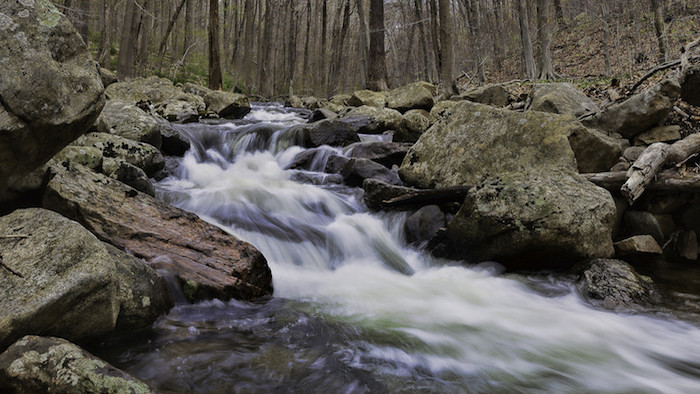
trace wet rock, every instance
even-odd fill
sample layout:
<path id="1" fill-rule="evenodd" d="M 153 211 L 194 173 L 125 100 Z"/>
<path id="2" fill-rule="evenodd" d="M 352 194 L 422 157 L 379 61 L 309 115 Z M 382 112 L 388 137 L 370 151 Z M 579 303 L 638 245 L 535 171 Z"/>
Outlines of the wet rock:
<path id="1" fill-rule="evenodd" d="M 348 157 L 333 155 L 328 158 L 324 172 L 331 174 L 340 174 L 342 170 L 349 161 Z"/>
<path id="2" fill-rule="evenodd" d="M 388 142 L 360 142 L 351 145 L 346 148 L 346 154 L 353 158 L 362 158 L 374 161 L 390 169 L 394 165 L 400 165 L 412 144 Z"/>
<path id="3" fill-rule="evenodd" d="M 407 243 L 415 245 L 425 244 L 435 236 L 440 229 L 445 227 L 446 223 L 446 219 L 445 215 L 437 205 L 429 205 L 421 208 L 406 219 L 404 226 L 405 239 Z"/>
<path id="4" fill-rule="evenodd" d="M 376 179 L 369 178 L 364 180 L 362 186 L 364 193 L 363 199 L 367 206 L 373 209 L 379 209 L 383 207 L 382 202 L 394 198 L 411 193 L 416 191 L 418 189 L 402 186 L 392 185 L 386 182 Z"/>
<path id="5" fill-rule="evenodd" d="M 357 123 L 357 132 L 363 134 L 381 134 L 390 130 L 396 131 L 405 129 L 405 124 L 403 116 L 397 111 L 389 108 L 377 108 L 366 106 L 362 106 L 353 109 L 346 113 L 343 118 L 345 120 L 350 120 L 358 118 L 368 119 L 368 121 L 363 123 Z"/>
<path id="6" fill-rule="evenodd" d="M 646 149 L 646 147 L 638 146 L 632 146 L 634 147 L 629 147 L 624 150 L 622 155 L 628 162 L 632 163 L 636 161 Z"/>
<path id="7" fill-rule="evenodd" d="M 147 143 L 159 149 L 162 144 L 161 129 L 169 128 L 169 126 L 159 121 L 131 103 L 114 100 L 108 100 L 105 106 L 97 121 L 97 131 L 103 133 L 112 134 L 136 141 Z"/>
<path id="8" fill-rule="evenodd" d="M 416 142 L 421 135 L 430 127 L 430 119 L 429 121 L 430 114 L 424 110 L 409 110 L 404 114 L 405 126 L 405 132 L 400 129 L 394 134 L 394 142 Z"/>
<path id="9" fill-rule="evenodd" d="M 100 150 L 104 158 L 111 158 L 120 159 L 136 166 L 142 169 L 149 176 L 163 169 L 165 165 L 165 161 L 160 151 L 151 145 L 135 141 L 111 134 L 103 133 L 89 133 L 76 140 L 73 144 L 75 146 L 83 146 L 94 147 Z"/>
<path id="10" fill-rule="evenodd" d="M 99 72 L 100 78 L 102 82 L 104 87 L 106 87 L 114 83 L 117 83 L 118 81 L 116 74 L 105 68 L 100 67 L 98 70 Z"/>
<path id="11" fill-rule="evenodd" d="M 318 147 L 324 145 L 340 147 L 346 146 L 360 141 L 357 131 L 349 124 L 341 120 L 335 119 L 331 120 L 329 119 L 310 124 L 302 124 L 294 126 L 289 129 L 289 133 L 298 133 L 305 147 Z"/>
<path id="12" fill-rule="evenodd" d="M 341 171 L 344 183 L 350 186 L 362 186 L 364 180 L 369 178 L 378 179 L 392 185 L 403 185 L 397 173 L 390 170 L 384 166 L 369 159 L 353 158 L 348 161 Z"/>
<path id="13" fill-rule="evenodd" d="M 384 108 L 386 105 L 387 99 L 385 94 L 381 92 L 377 92 L 369 90 L 361 90 L 353 93 L 348 99 L 346 105 L 355 107 L 366 106 L 378 108 Z"/>
<path id="14" fill-rule="evenodd" d="M 538 111 L 561 114 L 569 114 L 578 117 L 585 114 L 598 111 L 598 107 L 589 97 L 572 85 L 568 83 L 551 83 L 536 86 L 529 95 L 526 104 L 526 110 Z"/>
<path id="15" fill-rule="evenodd" d="M 251 111 L 251 109 L 248 98 L 244 95 L 235 93 L 226 92 L 218 90 L 211 90 L 204 97 L 205 102 L 209 108 L 223 118 L 229 118 L 238 119 L 242 118 Z"/>
<path id="16" fill-rule="evenodd" d="M 634 211 L 630 210 L 625 213 L 624 220 L 625 227 L 628 235 L 650 235 L 655 239 L 658 244 L 663 244 L 664 238 L 662 229 L 656 218 L 652 213 L 644 211 Z"/>
<path id="17" fill-rule="evenodd" d="M 700 106 L 700 65 L 695 64 L 684 68 L 682 72 L 680 81 L 681 87 L 681 96 L 684 101 L 695 106 Z"/>
<path id="18" fill-rule="evenodd" d="M 700 234 L 700 208 L 697 204 L 689 208 L 684 211 L 681 216 L 681 223 L 685 229 L 689 230 L 693 230 L 696 234 Z"/>
<path id="19" fill-rule="evenodd" d="M 338 118 L 338 114 L 337 113 L 325 108 L 318 108 L 313 111 L 309 121 L 311 123 L 326 119 L 334 119 Z"/>
<path id="20" fill-rule="evenodd" d="M 161 129 L 162 145 L 160 149 L 162 153 L 166 155 L 177 156 L 183 156 L 187 150 L 189 150 L 191 145 L 189 140 L 181 134 L 176 130 L 172 128 L 168 128 L 166 129 Z"/>
<path id="21" fill-rule="evenodd" d="M 49 1 L 10 1 L 2 4 L 0 36 L 0 62 L 2 69 L 0 80 L 0 136 L 0 158 L 0 194 L 11 184 L 41 165 L 89 128 L 94 122 L 105 103 L 104 88 L 97 68 L 80 36 L 68 19 Z"/>
<path id="22" fill-rule="evenodd" d="M 0 386 L 11 392 L 21 393 L 56 392 L 71 394 L 98 393 L 152 393 L 147 385 L 64 339 L 51 337 L 24 336 L 0 355 Z"/>
<path id="23" fill-rule="evenodd" d="M 187 93 L 180 88 L 173 85 L 172 81 L 165 78 L 155 76 L 147 78 L 135 78 L 125 82 L 119 82 L 111 85 L 106 88 L 105 93 L 110 100 L 117 100 L 132 103 L 136 103 L 140 101 L 149 101 L 152 105 L 156 106 L 161 103 L 171 100 L 176 100 L 189 102 L 199 113 L 203 113 L 206 109 L 206 105 L 202 97 L 196 94 Z"/>
<path id="24" fill-rule="evenodd" d="M 199 119 L 199 111 L 189 102 L 181 100 L 166 100 L 154 106 L 153 112 L 164 119 L 173 122 L 186 123 L 197 122 Z"/>
<path id="25" fill-rule="evenodd" d="M 104 161 L 101 173 L 132 187 L 139 191 L 155 197 L 155 188 L 144 171 L 140 168 L 121 159 L 107 158 Z"/>
<path id="26" fill-rule="evenodd" d="M 588 263 L 582 271 L 578 283 L 579 289 L 582 296 L 595 305 L 607 309 L 618 311 L 632 309 L 639 306 L 650 306 L 658 302 L 659 296 L 652 281 L 649 277 L 638 274 L 631 265 L 621 260 L 597 259 Z"/>
<path id="27" fill-rule="evenodd" d="M 630 138 L 657 125 L 665 119 L 672 109 L 674 103 L 680 94 L 680 87 L 677 81 L 671 79 L 667 79 L 647 90 L 634 95 L 622 102 L 613 104 L 603 109 L 594 116 L 587 118 L 583 120 L 584 125 L 611 133 L 618 133 L 626 138 Z"/>
<path id="28" fill-rule="evenodd" d="M 615 243 L 614 244 L 616 251 L 619 256 L 638 256 L 661 255 L 663 252 L 656 240 L 650 235 L 637 235 Z"/>
<path id="29" fill-rule="evenodd" d="M 434 100 L 431 89 L 427 87 L 425 82 L 418 82 L 397 88 L 387 93 L 387 107 L 399 111 L 400 113 L 404 113 L 410 110 L 419 109 L 430 111 L 434 104 Z"/>
<path id="30" fill-rule="evenodd" d="M 681 139 L 681 135 L 680 133 L 681 127 L 676 125 L 671 125 L 669 126 L 663 126 L 655 127 L 634 137 L 633 141 L 634 145 L 650 145 L 657 142 L 661 142 L 672 143 Z"/>
<path id="31" fill-rule="evenodd" d="M 462 100 L 466 100 L 494 106 L 501 107 L 508 105 L 510 93 L 501 85 L 484 85 L 486 86 L 477 87 L 469 89 L 459 95 L 458 98 Z"/>
<path id="32" fill-rule="evenodd" d="M 191 300 L 214 298 L 227 299 L 232 298 L 247 299 L 272 294 L 271 272 L 262 254 L 251 245 L 235 238 L 217 227 L 203 221 L 195 215 L 163 203 L 105 176 L 77 167 L 56 175 L 48 184 L 43 203 L 46 207 L 78 220 L 99 238 L 150 262 L 156 266 L 173 272 L 187 296 Z"/>

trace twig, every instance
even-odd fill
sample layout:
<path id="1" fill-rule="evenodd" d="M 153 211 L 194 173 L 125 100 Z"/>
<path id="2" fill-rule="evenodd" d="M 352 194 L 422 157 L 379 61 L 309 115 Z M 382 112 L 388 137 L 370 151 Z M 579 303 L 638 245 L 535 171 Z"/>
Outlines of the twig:
<path id="1" fill-rule="evenodd" d="M 690 115 L 689 115 L 678 107 L 679 106 L 673 106 L 673 110 L 680 115 L 686 119 L 690 118 Z"/>
<path id="2" fill-rule="evenodd" d="M 2 256 L 0 256 L 0 266 L 1 266 L 6 269 L 14 275 L 24 279 L 24 276 L 11 268 L 3 262 Z"/>
<path id="3" fill-rule="evenodd" d="M 27 235 L 23 235 L 20 234 L 16 235 L 0 235 L 0 239 L 21 239 L 30 237 Z"/>

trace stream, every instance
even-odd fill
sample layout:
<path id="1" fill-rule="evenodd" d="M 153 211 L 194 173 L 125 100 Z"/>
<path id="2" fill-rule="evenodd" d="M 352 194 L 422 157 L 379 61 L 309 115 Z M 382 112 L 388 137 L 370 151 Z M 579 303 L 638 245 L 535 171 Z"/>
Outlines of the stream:
<path id="1" fill-rule="evenodd" d="M 181 392 L 308 392 L 331 393 L 393 392 L 650 392 L 677 393 L 700 392 L 700 329 L 693 319 L 677 319 L 671 313 L 620 314 L 593 309 L 580 298 L 571 279 L 565 277 L 504 274 L 495 262 L 466 267 L 460 263 L 432 258 L 426 253 L 406 246 L 401 232 L 406 213 L 370 213 L 361 201 L 362 190 L 341 185 L 337 176 L 321 173 L 330 154 L 343 154 L 343 149 L 321 148 L 312 171 L 286 170 L 296 155 L 304 150 L 287 127 L 305 121 L 298 113 L 275 104 L 259 105 L 242 120 L 176 125 L 192 142 L 192 148 L 177 163 L 172 176 L 156 184 L 158 198 L 191 212 L 256 246 L 266 257 L 273 274 L 275 297 L 251 302 L 213 300 L 190 304 L 177 294 L 175 308 L 146 332 L 112 338 L 100 344 L 95 353 L 159 390 Z"/>

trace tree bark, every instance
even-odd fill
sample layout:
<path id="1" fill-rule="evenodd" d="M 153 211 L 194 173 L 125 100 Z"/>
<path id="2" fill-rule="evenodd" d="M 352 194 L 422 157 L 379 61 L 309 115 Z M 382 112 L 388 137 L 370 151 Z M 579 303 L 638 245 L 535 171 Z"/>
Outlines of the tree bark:
<path id="1" fill-rule="evenodd" d="M 359 34 L 360 38 L 360 42 L 359 46 L 361 63 L 361 86 L 367 86 L 367 74 L 369 51 L 368 43 L 370 42 L 369 33 L 365 17 L 364 6 L 364 0 L 356 0 L 358 18 L 360 29 Z"/>
<path id="2" fill-rule="evenodd" d="M 603 22 L 603 26 L 604 36 L 603 41 L 604 59 L 607 77 L 612 75 L 611 63 L 610 58 L 610 29 L 608 21 L 608 17 L 606 0 L 600 0 L 601 18 Z"/>
<path id="3" fill-rule="evenodd" d="M 383 0 L 370 0 L 369 23 L 370 32 L 369 37 L 370 46 L 368 64 L 367 89 L 378 91 L 384 90 L 388 90 L 387 81 L 387 73 L 385 51 L 384 5 Z"/>
<path id="4" fill-rule="evenodd" d="M 482 42 L 480 21 L 481 17 L 480 13 L 479 0 L 467 0 L 467 12 L 472 40 L 474 44 L 476 63 L 476 73 L 478 81 L 482 84 L 485 80 L 485 77 L 482 56 L 482 51 L 481 40 Z"/>
<path id="5" fill-rule="evenodd" d="M 164 57 L 167 44 L 169 38 L 177 20 L 187 0 L 181 0 L 180 4 L 179 4 L 171 18 L 169 22 L 165 33 L 162 38 L 161 42 L 159 46 L 158 54 L 159 58 L 159 69 L 162 62 L 162 58 Z"/>
<path id="6" fill-rule="evenodd" d="M 439 0 L 440 38 L 440 43 L 442 58 L 442 62 L 440 76 L 440 91 L 447 99 L 453 92 L 453 67 L 454 63 L 452 29 L 453 31 L 450 4 L 450 0 Z"/>
<path id="7" fill-rule="evenodd" d="M 133 1 L 128 1 L 126 5 L 119 52 L 117 70 L 117 76 L 120 81 L 125 81 L 131 79 L 133 75 L 135 48 L 133 44 L 136 40 L 138 35 L 138 21 L 140 13 Z"/>
<path id="8" fill-rule="evenodd" d="M 654 21 L 655 33 L 658 45 L 658 50 L 657 63 L 662 64 L 666 62 L 667 51 L 665 41 L 663 36 L 664 32 L 663 9 L 663 0 L 651 0 L 651 10 L 654 16 Z"/>
<path id="9" fill-rule="evenodd" d="M 521 43 L 521 56 L 523 63 L 524 74 L 526 78 L 532 79 L 535 78 L 536 71 L 532 45 L 530 37 L 529 20 L 528 16 L 527 1 L 525 0 L 517 0 Z"/>
<path id="10" fill-rule="evenodd" d="M 430 71 L 430 60 L 428 52 L 428 47 L 424 23 L 422 22 L 423 18 L 422 4 L 422 0 L 414 0 L 414 4 L 416 23 L 418 23 L 418 26 L 422 51 L 423 68 L 422 73 L 422 79 L 431 82 L 433 81 Z"/>
<path id="11" fill-rule="evenodd" d="M 558 26 L 562 27 L 562 28 L 567 26 L 567 22 L 564 18 L 563 11 L 561 3 L 561 0 L 555 0 L 553 1 L 554 3 L 555 15 L 557 22 Z"/>
<path id="12" fill-rule="evenodd" d="M 431 35 L 432 47 L 434 56 L 435 66 L 435 77 L 439 80 L 441 74 L 442 66 L 442 55 L 440 45 L 439 33 L 438 14 L 438 10 L 436 0 L 430 0 L 430 17 Z"/>
<path id="13" fill-rule="evenodd" d="M 548 8 L 548 0 L 537 0 L 537 25 L 538 47 L 538 67 L 539 71 L 538 75 L 538 79 L 545 80 L 555 79 L 559 77 L 557 75 L 554 71 L 552 64 L 550 47 L 551 39 L 549 25 L 550 14 Z"/>
<path id="14" fill-rule="evenodd" d="M 217 90 L 221 89 L 222 81 L 220 58 L 219 17 L 219 7 L 218 0 L 209 0 L 209 70 L 208 74 L 209 80 L 209 88 L 212 89 Z"/>

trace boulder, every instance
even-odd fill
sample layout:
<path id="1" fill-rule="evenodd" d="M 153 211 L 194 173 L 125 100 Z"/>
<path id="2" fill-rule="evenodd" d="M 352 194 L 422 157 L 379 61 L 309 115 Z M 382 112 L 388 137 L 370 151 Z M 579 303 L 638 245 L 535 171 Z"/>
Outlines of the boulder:
<path id="1" fill-rule="evenodd" d="M 117 83 L 118 81 L 116 74 L 105 68 L 99 67 L 98 71 L 102 82 L 104 87 L 106 87 L 114 83 Z"/>
<path id="2" fill-rule="evenodd" d="M 567 114 L 579 117 L 585 114 L 595 112 L 599 110 L 598 106 L 585 94 L 569 83 L 550 83 L 536 86 L 529 95 L 526 103 L 525 110 L 539 111 L 560 114 Z"/>
<path id="3" fill-rule="evenodd" d="M 600 132 L 590 128 L 573 126 L 569 131 L 568 139 L 572 149 L 575 153 L 578 171 L 582 173 L 593 173 L 609 171 L 619 160 L 622 153 L 622 147 L 619 141 Z"/>
<path id="4" fill-rule="evenodd" d="M 425 244 L 435 236 L 441 228 L 444 228 L 447 222 L 445 215 L 437 205 L 429 205 L 421 208 L 406 219 L 404 226 L 405 239 L 408 244 L 419 245 Z"/>
<path id="5" fill-rule="evenodd" d="M 304 147 L 318 147 L 323 145 L 336 146 L 346 146 L 360 141 L 357 131 L 347 122 L 337 119 L 327 119 L 315 123 L 307 124 L 302 124 L 290 127 L 287 132 L 292 135 L 297 134 L 297 139 Z"/>
<path id="6" fill-rule="evenodd" d="M 209 88 L 189 82 L 187 82 L 183 85 L 182 89 L 184 93 L 193 94 L 203 98 L 212 90 Z"/>
<path id="7" fill-rule="evenodd" d="M 187 150 L 189 150 L 191 145 L 189 140 L 177 130 L 171 127 L 165 129 L 161 129 L 162 145 L 160 150 L 163 154 L 173 156 L 183 156 Z"/>
<path id="8" fill-rule="evenodd" d="M 404 114 L 405 132 L 400 129 L 394 134 L 394 142 L 416 142 L 421 135 L 430 127 L 430 114 L 424 110 L 409 110 Z"/>
<path id="9" fill-rule="evenodd" d="M 631 163 L 635 162 L 641 155 L 646 149 L 646 146 L 634 146 L 626 148 L 623 152 L 622 157 Z"/>
<path id="10" fill-rule="evenodd" d="M 683 68 L 680 81 L 681 89 L 681 96 L 684 101 L 692 105 L 700 107 L 700 64 L 694 64 Z"/>
<path id="11" fill-rule="evenodd" d="M 391 108 L 403 113 L 413 109 L 422 109 L 427 111 L 431 110 L 434 104 L 434 100 L 430 89 L 426 87 L 425 83 L 418 82 L 412 84 L 406 85 L 393 90 L 387 93 L 387 107 Z"/>
<path id="12" fill-rule="evenodd" d="M 643 92 L 634 95 L 624 101 L 606 107 L 593 116 L 583 120 L 584 125 L 610 133 L 617 133 L 626 138 L 630 138 L 663 122 L 672 109 L 674 103 L 680 94 L 680 87 L 677 81 L 669 78 Z"/>
<path id="13" fill-rule="evenodd" d="M 453 106 L 449 116 L 438 121 L 414 145 L 406 156 L 399 171 L 402 179 L 409 185 L 427 188 L 474 185 L 456 216 L 449 222 L 444 242 L 436 248 L 435 253 L 457 258 L 465 258 L 475 262 L 493 259 L 517 269 L 532 267 L 562 267 L 590 257 L 610 257 L 613 253 L 611 233 L 615 215 L 615 204 L 608 192 L 588 182 L 576 173 L 576 161 L 567 137 L 582 126 L 570 116 L 532 112 L 518 113 L 465 101 Z"/>
<path id="14" fill-rule="evenodd" d="M 249 100 L 245 95 L 217 90 L 212 90 L 204 96 L 204 100 L 209 108 L 223 118 L 231 118 L 238 119 L 242 118 L 251 111 Z"/>
<path id="15" fill-rule="evenodd" d="M 313 111 L 311 116 L 309 120 L 310 123 L 315 122 L 326 119 L 334 119 L 338 118 L 338 114 L 337 113 L 325 108 L 318 108 Z"/>
<path id="16" fill-rule="evenodd" d="M 345 153 L 352 158 L 362 158 L 374 161 L 390 169 L 394 165 L 400 165 L 412 144 L 388 142 L 360 142 L 351 145 L 346 148 Z"/>
<path id="17" fill-rule="evenodd" d="M 75 146 L 85 146 L 98 148 L 101 152 L 104 158 L 113 158 L 122 160 L 141 168 L 149 177 L 165 167 L 165 161 L 160 151 L 151 145 L 135 141 L 111 134 L 103 133 L 89 133 L 76 140 L 73 144 Z"/>
<path id="18" fill-rule="evenodd" d="M 103 335 L 112 331 L 118 326 L 124 329 L 138 329 L 150 326 L 157 317 L 167 312 L 172 306 L 171 294 L 164 281 L 143 263 L 119 250 L 112 250 L 79 224 L 56 213 L 42 209 L 33 208 L 14 212 L 0 219 L 0 240 L 3 244 L 2 263 L 13 270 L 0 276 L 0 348 L 4 348 L 18 338 L 26 334 L 55 335 L 75 340 Z"/>
<path id="19" fill-rule="evenodd" d="M 5 1 L 0 9 L 0 63 L 3 67 L 0 82 L 0 165 L 0 195 L 9 184 L 40 166 L 76 138 L 84 133 L 95 121 L 105 102 L 104 89 L 96 64 L 90 57 L 87 47 L 68 19 L 50 1 Z"/>
<path id="20" fill-rule="evenodd" d="M 381 92 L 376 92 L 369 90 L 361 90 L 353 93 L 348 99 L 346 105 L 355 107 L 366 106 L 378 108 L 385 108 L 387 99 L 385 94 Z"/>
<path id="21" fill-rule="evenodd" d="M 134 104 L 122 101 L 114 100 L 109 100 L 98 118 L 96 127 L 98 132 L 112 134 L 132 140 L 147 143 L 159 149 L 160 149 L 162 144 L 161 130 L 170 127 L 145 112 Z"/>
<path id="22" fill-rule="evenodd" d="M 661 227 L 655 215 L 649 212 L 644 211 L 628 210 L 625 214 L 623 219 L 627 235 L 651 235 L 656 240 L 658 244 L 664 244 L 664 235 Z"/>
<path id="23" fill-rule="evenodd" d="M 671 125 L 667 126 L 663 126 L 655 127 L 637 135 L 633 139 L 634 145 L 649 145 L 658 142 L 672 143 L 681 139 L 682 138 L 680 132 L 682 127 L 675 125 Z"/>
<path id="24" fill-rule="evenodd" d="M 403 117 L 398 111 L 387 108 L 377 108 L 366 106 L 362 106 L 352 109 L 344 115 L 343 119 L 350 121 L 353 119 L 367 119 L 367 122 L 355 122 L 358 126 L 356 132 L 364 134 L 380 134 L 390 130 L 396 131 L 405 129 L 405 122 Z"/>
<path id="25" fill-rule="evenodd" d="M 43 203 L 46 207 L 78 220 L 99 238 L 150 262 L 174 273 L 189 300 L 213 298 L 227 299 L 231 298 L 248 299 L 272 294 L 271 272 L 263 255 L 251 245 L 202 220 L 196 215 L 171 206 L 107 177 L 77 166 L 71 170 L 57 174 L 48 184 Z"/>
<path id="26" fill-rule="evenodd" d="M 129 393 L 136 394 L 153 392 L 146 384 L 107 363 L 64 339 L 52 337 L 24 336 L 0 355 L 0 386 L 12 393 L 37 393 L 41 392 L 74 394 L 95 393 Z"/>
<path id="27" fill-rule="evenodd" d="M 382 202 L 394 198 L 411 193 L 416 191 L 418 189 L 402 186 L 393 185 L 378 179 L 368 178 L 363 181 L 362 187 L 364 191 L 363 199 L 367 206 L 373 209 L 381 209 L 383 206 Z"/>
<path id="28" fill-rule="evenodd" d="M 440 101 L 434 105 L 434 107 L 430 110 L 429 123 L 431 125 L 435 123 L 439 120 L 446 118 L 451 114 L 451 110 L 459 101 L 447 100 L 444 101 Z"/>
<path id="29" fill-rule="evenodd" d="M 156 105 L 169 100 L 179 100 L 188 102 L 200 113 L 206 111 L 206 105 L 202 97 L 191 93 L 187 93 L 180 88 L 173 85 L 171 80 L 155 76 L 147 78 L 135 78 L 125 82 L 119 82 L 108 86 L 104 91 L 109 100 L 116 100 L 134 103 L 141 101 L 150 101 L 151 104 Z"/>
<path id="30" fill-rule="evenodd" d="M 164 119 L 170 122 L 189 123 L 199 121 L 199 111 L 189 102 L 182 100 L 166 100 L 154 106 L 153 112 Z"/>
<path id="31" fill-rule="evenodd" d="M 663 252 L 656 240 L 650 235 L 636 235 L 615 243 L 614 246 L 619 256 L 636 256 L 661 255 Z"/>
<path id="32" fill-rule="evenodd" d="M 351 160 L 343 156 L 333 155 L 328 158 L 324 172 L 331 174 L 340 174 L 344 166 Z"/>
<path id="33" fill-rule="evenodd" d="M 498 107 L 503 107 L 509 104 L 510 93 L 501 85 L 494 85 L 493 84 L 479 87 L 475 87 L 467 90 L 459 95 L 459 99 L 465 100 Z"/>
<path id="34" fill-rule="evenodd" d="M 155 197 L 155 188 L 144 171 L 140 168 L 121 159 L 109 158 L 105 158 L 103 164 L 102 171 L 98 171 L 125 184 L 130 186 L 139 191 Z"/>
<path id="35" fill-rule="evenodd" d="M 700 204 L 694 203 L 694 205 L 684 211 L 681 215 L 681 223 L 685 229 L 694 231 L 696 234 L 700 234 Z"/>
<path id="36" fill-rule="evenodd" d="M 364 180 L 369 178 L 378 179 L 392 185 L 403 185 L 397 173 L 380 164 L 368 159 L 354 158 L 348 161 L 341 171 L 344 183 L 350 186 L 362 186 Z"/>
<path id="37" fill-rule="evenodd" d="M 606 309 L 618 311 L 632 309 L 638 306 L 649 306 L 658 302 L 659 296 L 653 282 L 649 277 L 638 274 L 631 265 L 621 260 L 603 259 L 596 259 L 589 262 L 583 268 L 578 281 L 579 291 L 584 298 L 595 305 Z"/>

